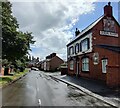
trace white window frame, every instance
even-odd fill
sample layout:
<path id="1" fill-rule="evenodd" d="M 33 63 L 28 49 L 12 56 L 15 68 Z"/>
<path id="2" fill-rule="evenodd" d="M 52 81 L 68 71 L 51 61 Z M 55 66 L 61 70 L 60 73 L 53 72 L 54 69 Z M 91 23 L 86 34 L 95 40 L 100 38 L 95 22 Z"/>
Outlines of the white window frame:
<path id="1" fill-rule="evenodd" d="M 70 62 L 70 70 L 74 70 L 74 61 L 72 59 Z"/>
<path id="2" fill-rule="evenodd" d="M 69 48 L 69 53 L 70 55 L 74 54 L 74 47 L 73 46 Z"/>
<path id="3" fill-rule="evenodd" d="M 82 61 L 82 71 L 89 71 L 89 58 L 83 58 Z"/>
<path id="4" fill-rule="evenodd" d="M 79 51 L 79 43 L 76 43 L 75 48 L 75 53 L 77 54 Z"/>
<path id="5" fill-rule="evenodd" d="M 108 59 L 102 59 L 102 73 L 106 73 L 107 71 L 106 67 L 108 63 Z"/>
<path id="6" fill-rule="evenodd" d="M 81 41 L 81 46 L 82 50 L 80 51 L 84 52 L 82 51 L 87 51 L 88 49 L 88 43 L 89 45 L 87 38 Z"/>

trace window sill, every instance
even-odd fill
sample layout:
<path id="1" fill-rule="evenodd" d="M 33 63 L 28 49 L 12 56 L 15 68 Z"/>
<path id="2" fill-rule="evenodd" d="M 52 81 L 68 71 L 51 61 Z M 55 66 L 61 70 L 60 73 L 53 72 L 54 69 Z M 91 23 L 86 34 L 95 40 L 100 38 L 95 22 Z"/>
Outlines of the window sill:
<path id="1" fill-rule="evenodd" d="M 91 73 L 88 71 L 80 71 L 83 73 Z"/>
<path id="2" fill-rule="evenodd" d="M 107 74 L 105 73 L 101 72 L 103 73 L 101 74 Z"/>
<path id="3" fill-rule="evenodd" d="M 69 69 L 70 71 L 74 71 L 74 69 Z"/>

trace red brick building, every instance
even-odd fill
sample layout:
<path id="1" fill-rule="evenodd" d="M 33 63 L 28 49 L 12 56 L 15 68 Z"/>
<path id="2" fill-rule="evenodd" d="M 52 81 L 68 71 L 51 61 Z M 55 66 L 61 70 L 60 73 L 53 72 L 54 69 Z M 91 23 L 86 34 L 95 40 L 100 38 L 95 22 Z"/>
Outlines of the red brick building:
<path id="1" fill-rule="evenodd" d="M 76 29 L 75 33 L 76 35 L 75 39 L 74 39 L 69 43 L 67 45 L 67 50 L 68 70 L 68 74 L 73 75 L 78 75 L 84 77 L 101 80 L 105 82 L 109 86 L 116 86 L 120 85 L 120 26 L 118 22 L 116 20 L 113 15 L 111 3 L 110 5 L 110 1 L 104 8 L 104 15 L 103 15 L 81 32 Z"/>
<path id="2" fill-rule="evenodd" d="M 63 62 L 64 64 L 64 62 L 61 58 L 56 55 L 56 53 L 53 53 L 47 56 L 45 61 L 44 62 L 44 70 L 47 71 L 57 71 L 58 68 L 60 68 L 60 66 Z"/>

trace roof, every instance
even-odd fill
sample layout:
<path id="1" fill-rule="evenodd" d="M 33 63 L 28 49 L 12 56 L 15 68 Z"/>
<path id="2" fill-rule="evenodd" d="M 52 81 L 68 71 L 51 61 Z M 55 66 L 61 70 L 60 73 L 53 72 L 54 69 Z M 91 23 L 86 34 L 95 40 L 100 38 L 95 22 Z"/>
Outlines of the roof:
<path id="1" fill-rule="evenodd" d="M 97 20 L 92 23 L 87 27 L 83 30 L 81 31 L 79 35 L 75 37 L 72 41 L 67 44 L 67 47 L 69 45 L 79 38 L 84 34 L 94 27 L 104 16 L 103 14 L 102 16 L 97 19 Z"/>
<path id="2" fill-rule="evenodd" d="M 57 58 L 62 61 L 64 61 L 64 60 L 57 56 L 56 56 L 52 58 L 51 59 L 51 60 L 55 58 Z"/>
<path id="3" fill-rule="evenodd" d="M 116 46 L 108 45 L 104 45 L 100 44 L 102 45 L 95 45 L 98 47 L 110 50 L 115 52 L 120 53 L 120 46 Z"/>
<path id="4" fill-rule="evenodd" d="M 55 56 L 49 59 L 44 60 L 47 62 L 49 62 L 55 58 L 62 60 L 60 61 L 65 61 L 63 60 L 59 57 L 57 56 Z"/>

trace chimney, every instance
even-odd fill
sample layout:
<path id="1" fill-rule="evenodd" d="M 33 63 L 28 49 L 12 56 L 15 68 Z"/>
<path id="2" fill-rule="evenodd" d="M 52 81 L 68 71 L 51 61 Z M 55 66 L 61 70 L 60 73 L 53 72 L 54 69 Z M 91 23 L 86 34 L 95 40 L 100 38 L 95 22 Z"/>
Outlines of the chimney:
<path id="1" fill-rule="evenodd" d="M 108 2 L 108 6 L 107 4 L 104 8 L 104 15 L 110 17 L 113 15 L 112 9 L 111 2 Z"/>
<path id="2" fill-rule="evenodd" d="M 55 57 L 56 55 L 56 53 L 52 53 L 52 57 Z"/>
<path id="3" fill-rule="evenodd" d="M 52 53 L 51 55 L 50 53 L 50 57 L 49 55 L 50 59 L 56 56 L 56 53 Z"/>
<path id="4" fill-rule="evenodd" d="M 75 35 L 76 36 L 81 32 L 76 28 Z"/>

